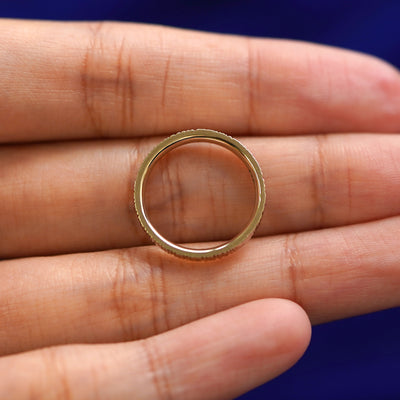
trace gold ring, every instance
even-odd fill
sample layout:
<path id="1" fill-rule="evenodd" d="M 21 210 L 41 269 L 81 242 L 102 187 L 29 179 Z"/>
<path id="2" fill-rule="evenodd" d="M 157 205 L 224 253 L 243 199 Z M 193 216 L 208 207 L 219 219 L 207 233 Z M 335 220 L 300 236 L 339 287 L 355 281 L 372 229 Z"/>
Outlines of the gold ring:
<path id="1" fill-rule="evenodd" d="M 237 140 L 223 133 L 211 130 L 203 129 L 182 131 L 167 138 L 160 143 L 147 155 L 139 169 L 135 183 L 134 192 L 134 204 L 140 223 L 153 242 L 158 245 L 164 250 L 179 257 L 195 260 L 201 260 L 212 259 L 229 253 L 245 243 L 252 236 L 262 217 L 266 200 L 265 185 L 261 169 L 252 154 Z M 176 147 L 193 142 L 210 142 L 219 145 L 228 149 L 238 156 L 247 167 L 251 175 L 256 191 L 256 201 L 252 216 L 245 228 L 232 239 L 225 243 L 212 248 L 202 249 L 193 249 L 182 246 L 172 242 L 161 235 L 155 228 L 149 220 L 144 203 L 144 189 L 148 175 L 155 163 L 167 153 Z"/>

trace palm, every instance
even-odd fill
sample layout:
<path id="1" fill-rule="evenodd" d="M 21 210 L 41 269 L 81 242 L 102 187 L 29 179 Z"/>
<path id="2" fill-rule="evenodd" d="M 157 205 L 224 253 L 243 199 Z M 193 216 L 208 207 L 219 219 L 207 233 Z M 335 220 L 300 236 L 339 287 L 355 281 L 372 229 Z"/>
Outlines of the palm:
<path id="1" fill-rule="evenodd" d="M 298 302 L 315 323 L 399 305 L 400 301 L 398 263 L 400 168 L 400 138 L 392 134 L 400 128 L 400 80 L 395 70 L 377 60 L 352 53 L 305 44 L 192 33 L 153 27 L 110 24 L 102 25 L 37 23 L 2 21 L 0 31 L 5 39 L 0 49 L 2 80 L 0 84 L 0 139 L 4 144 L 0 151 L 0 258 L 0 319 L 0 352 L 4 355 L 56 345 L 86 343 L 78 348 L 70 345 L 1 358 L 0 370 L 5 379 L 0 385 L 0 392 L 22 399 L 28 392 L 86 398 L 97 389 L 104 398 L 153 398 L 229 398 L 271 378 L 290 366 L 303 352 L 309 338 L 307 318 L 295 304 L 282 300 L 261 300 L 173 329 L 211 314 L 254 300 L 280 297 Z M 133 182 L 141 160 L 162 135 L 199 126 L 238 135 L 259 161 L 267 180 L 267 209 L 256 235 L 244 248 L 222 259 L 203 264 L 176 259 L 149 244 L 131 208 Z M 246 174 L 227 157 L 215 157 L 214 150 L 200 151 L 187 150 L 165 161 L 148 187 L 154 222 L 174 241 L 207 242 L 232 237 L 246 218 L 251 191 L 246 189 Z M 94 373 L 99 377 L 83 389 L 78 378 Z M 92 346 L 88 343 L 114 343 L 146 338 L 168 330 L 172 331 L 138 342 Z M 50 367 L 56 371 L 47 384 L 37 383 Z M 30 384 L 21 385 L 28 365 L 33 371 Z M 109 386 L 113 379 L 123 383 Z"/>

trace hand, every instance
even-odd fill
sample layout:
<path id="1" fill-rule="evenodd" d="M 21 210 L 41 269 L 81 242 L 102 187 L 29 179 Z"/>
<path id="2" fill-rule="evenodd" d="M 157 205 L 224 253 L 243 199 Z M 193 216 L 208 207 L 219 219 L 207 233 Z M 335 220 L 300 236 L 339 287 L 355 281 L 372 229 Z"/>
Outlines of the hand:
<path id="1" fill-rule="evenodd" d="M 288 369 L 305 351 L 310 335 L 308 318 L 317 323 L 399 305 L 400 154 L 400 137 L 392 134 L 400 129 L 400 77 L 392 67 L 371 57 L 310 44 L 199 33 L 141 25 L 1 21 L 0 26 L 0 196 L 0 342 L 0 398 L 145 399 L 230 399 Z M 156 136 L 199 127 L 215 129 L 240 137 L 260 163 L 267 181 L 268 206 L 255 238 L 230 256 L 201 265 L 171 257 L 149 243 L 130 206 L 136 170 L 147 151 L 161 139 Z M 247 192 L 235 192 L 235 185 L 219 174 L 199 175 L 194 185 L 185 186 L 206 156 L 193 152 L 183 168 L 168 159 L 162 174 L 152 185 L 155 221 L 173 241 L 205 242 L 227 238 L 240 231 L 240 217 L 248 208 Z M 205 192 L 195 207 L 175 207 L 172 221 L 167 212 L 158 212 L 173 195 L 190 206 L 196 187 L 202 183 L 218 189 Z M 211 222 L 202 215 L 213 215 Z"/>

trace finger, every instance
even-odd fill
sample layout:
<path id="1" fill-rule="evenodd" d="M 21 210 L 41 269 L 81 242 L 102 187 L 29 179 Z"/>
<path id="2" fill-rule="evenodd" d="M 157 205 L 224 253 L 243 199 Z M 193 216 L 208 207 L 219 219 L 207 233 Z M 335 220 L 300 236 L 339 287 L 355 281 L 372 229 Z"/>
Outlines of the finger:
<path id="1" fill-rule="evenodd" d="M 272 297 L 287 298 L 299 303 L 307 312 L 313 322 L 317 323 L 379 310 L 400 305 L 400 286 L 398 233 L 400 229 L 400 216 L 387 220 L 305 233 L 252 240 L 237 252 L 223 258 L 205 263 L 192 262 L 178 259 L 153 246 L 105 252 L 4 261 L 0 265 L 0 353 L 5 354 L 57 344 L 70 343 L 98 343 L 122 341 L 147 337 L 173 328 L 212 313 L 253 300 Z"/>
<path id="2" fill-rule="evenodd" d="M 109 23 L 61 23 L 17 21 L 4 20 L 0 24 L 1 45 L 0 50 L 0 123 L 1 127 L 0 142 L 37 140 L 126 136 L 158 134 L 198 127 L 214 128 L 233 134 L 279 134 L 354 131 L 394 132 L 400 130 L 400 76 L 394 68 L 372 57 L 316 45 L 279 40 L 252 39 L 222 35 L 201 33 L 144 25 Z"/>
<path id="3" fill-rule="evenodd" d="M 140 226 L 134 210 L 129 206 L 133 201 L 133 185 L 140 161 L 158 139 L 138 141 L 106 141 L 3 147 L 0 151 L 0 205 L 0 254 L 3 258 L 99 250 L 148 244 L 148 238 Z M 263 169 L 267 187 L 267 204 L 263 219 L 257 232 L 259 236 L 343 225 L 383 218 L 400 214 L 400 137 L 396 135 L 360 135 L 328 135 L 323 137 L 267 138 L 243 138 L 243 142 L 253 153 Z M 149 181 L 146 202 L 152 222 L 163 235 L 176 242 L 192 242 L 230 239 L 240 232 L 250 215 L 254 198 L 253 184 L 246 167 L 237 162 L 236 156 L 216 146 L 187 145 L 175 151 L 159 164 Z"/>
<path id="4" fill-rule="evenodd" d="M 0 371 L 2 378 L 0 385 L 0 397 L 10 399 L 38 398 L 43 399 L 111 399 L 115 400 L 130 399 L 182 399 L 186 400 L 205 399 L 231 399 L 275 377 L 293 365 L 305 351 L 310 339 L 310 325 L 306 314 L 296 304 L 283 300 L 271 299 L 251 303 L 214 315 L 167 333 L 140 342 L 112 345 L 57 347 L 0 359 Z"/>

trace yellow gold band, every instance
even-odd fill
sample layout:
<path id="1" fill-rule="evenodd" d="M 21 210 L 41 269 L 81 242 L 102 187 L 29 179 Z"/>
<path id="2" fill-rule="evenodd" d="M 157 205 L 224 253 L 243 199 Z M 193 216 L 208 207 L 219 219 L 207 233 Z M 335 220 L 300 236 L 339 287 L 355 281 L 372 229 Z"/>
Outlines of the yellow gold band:
<path id="1" fill-rule="evenodd" d="M 196 260 L 212 259 L 227 254 L 236 249 L 250 239 L 258 225 L 262 217 L 266 200 L 265 185 L 262 172 L 257 162 L 250 152 L 237 140 L 225 134 L 216 131 L 204 129 L 197 129 L 180 132 L 167 138 L 160 143 L 147 155 L 139 169 L 135 183 L 134 192 L 134 202 L 136 211 L 140 222 L 144 229 L 155 244 L 159 245 L 162 249 L 179 257 Z M 249 170 L 256 190 L 256 200 L 254 210 L 250 220 L 244 229 L 231 240 L 223 244 L 212 248 L 202 249 L 192 249 L 174 243 L 168 240 L 159 233 L 151 223 L 148 218 L 144 204 L 144 189 L 148 175 L 155 163 L 168 152 L 176 147 L 192 142 L 210 142 L 219 145 L 228 149 L 238 156 L 242 160 Z"/>

